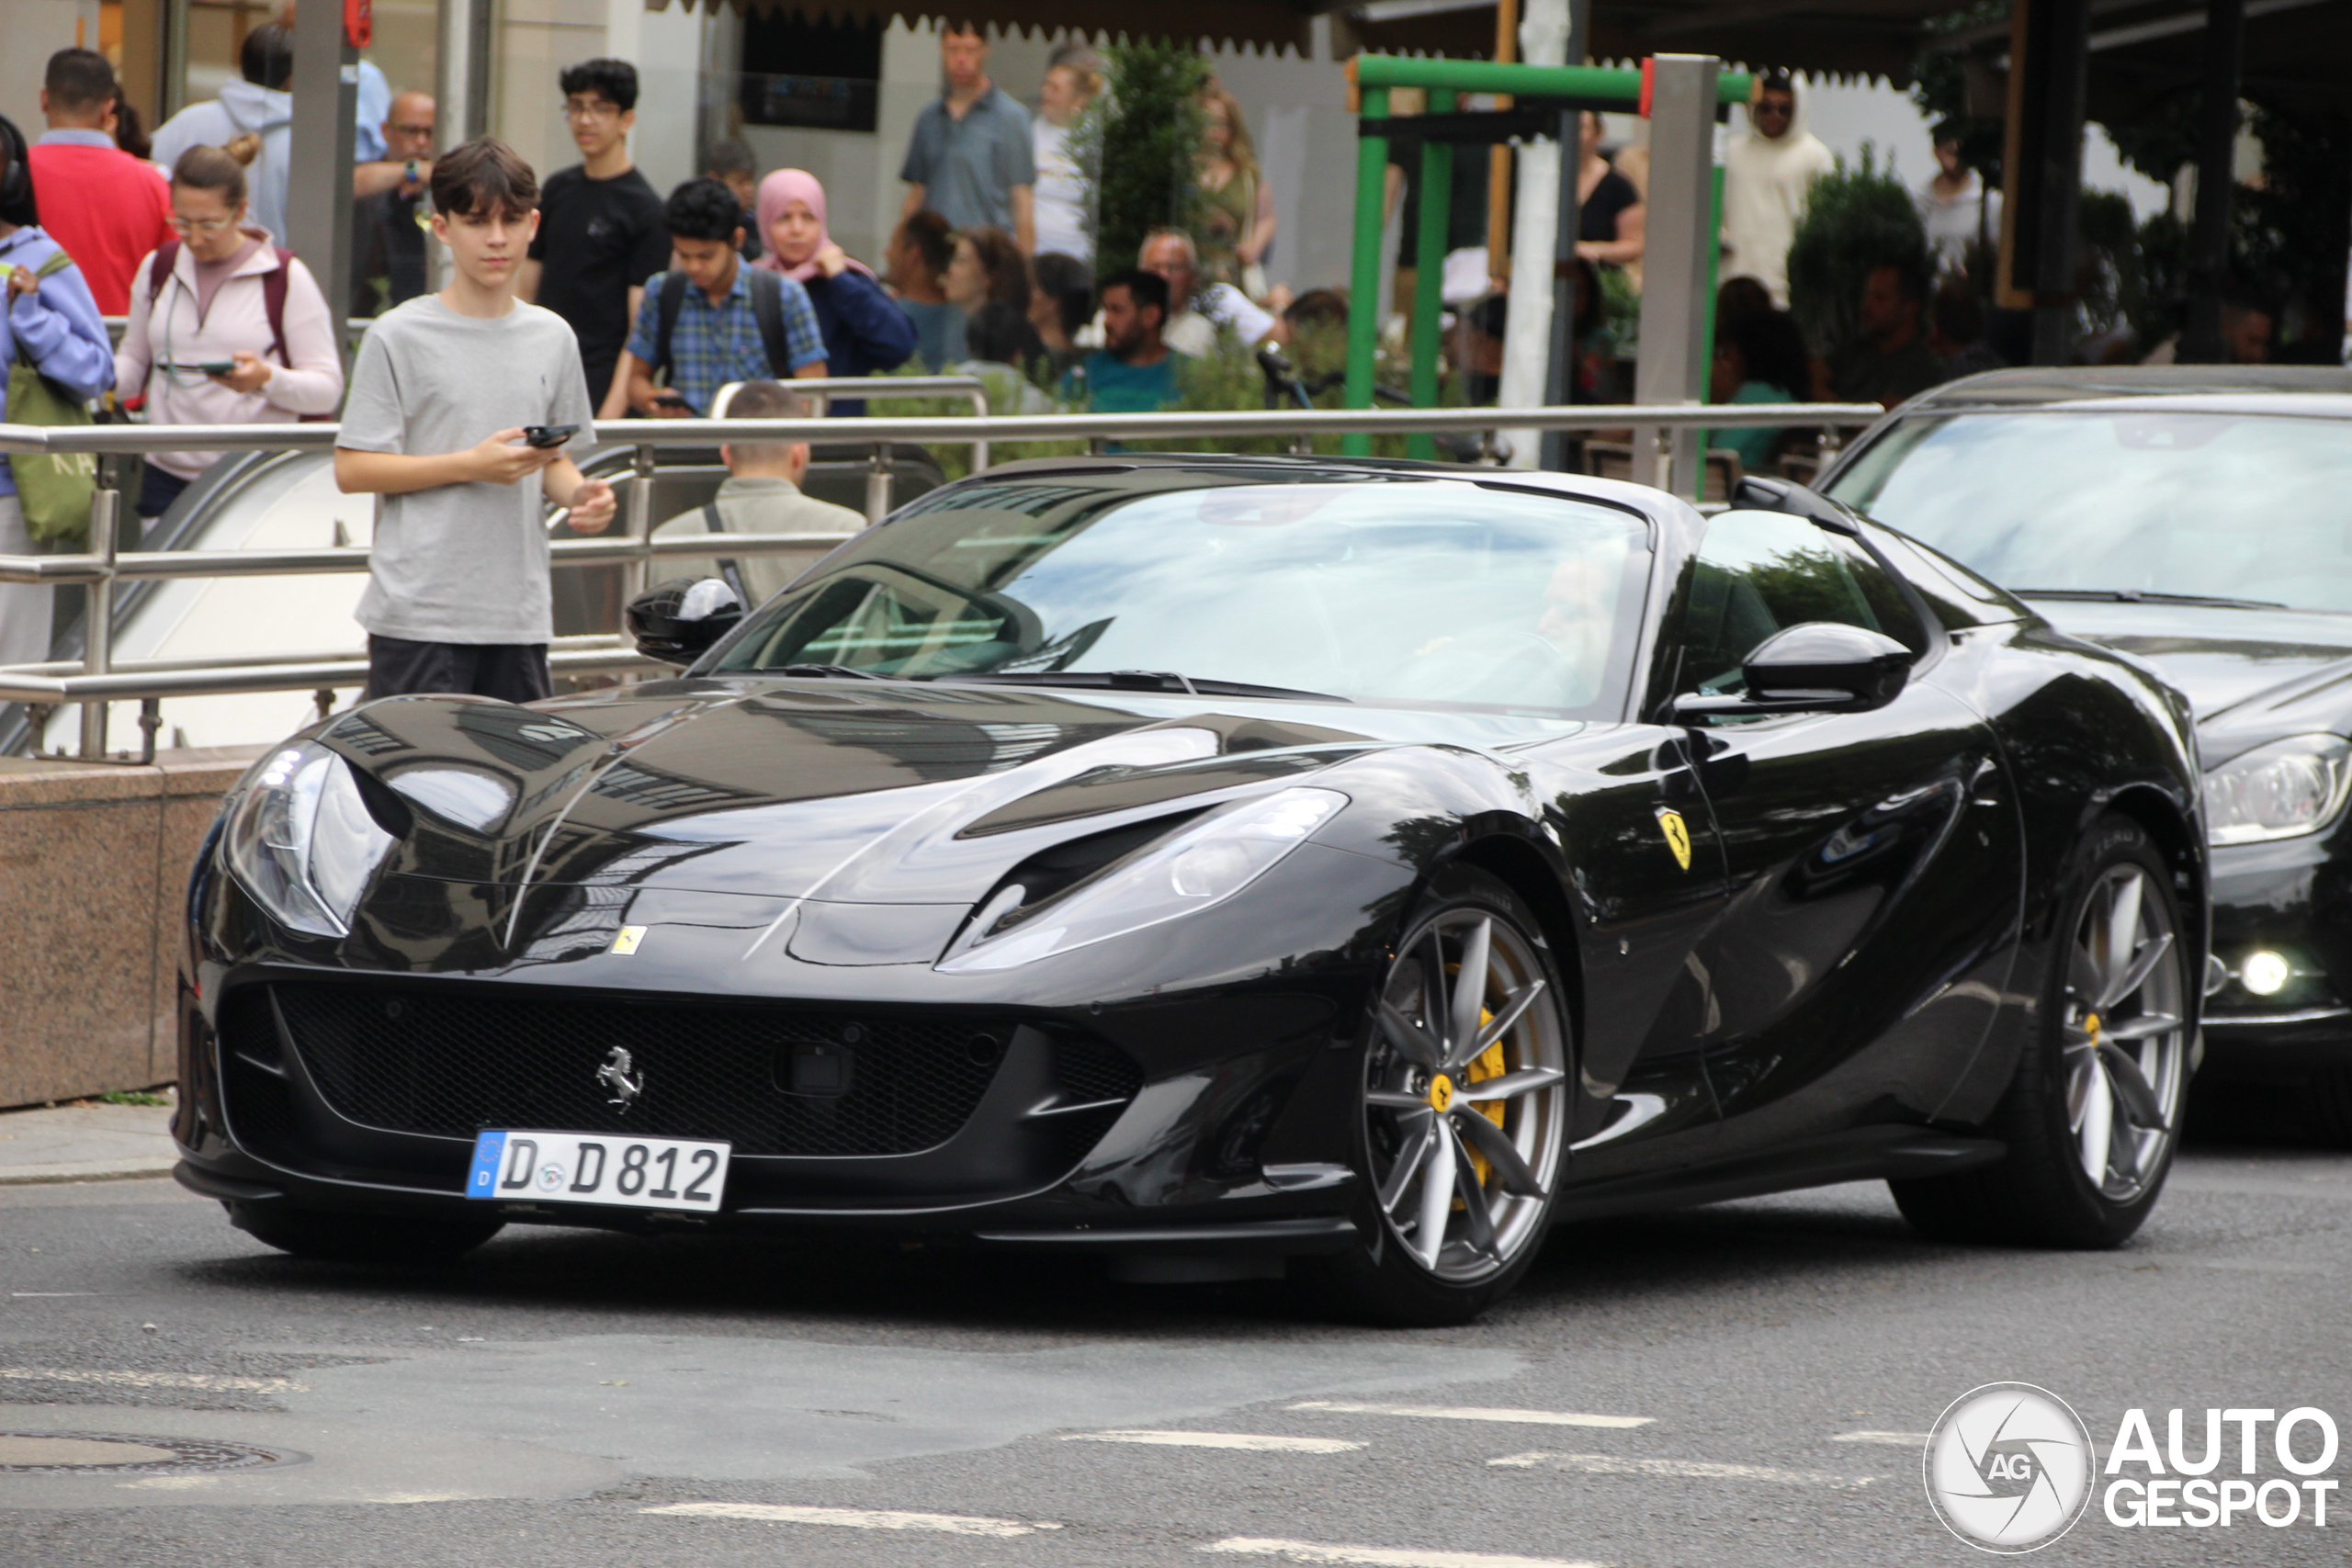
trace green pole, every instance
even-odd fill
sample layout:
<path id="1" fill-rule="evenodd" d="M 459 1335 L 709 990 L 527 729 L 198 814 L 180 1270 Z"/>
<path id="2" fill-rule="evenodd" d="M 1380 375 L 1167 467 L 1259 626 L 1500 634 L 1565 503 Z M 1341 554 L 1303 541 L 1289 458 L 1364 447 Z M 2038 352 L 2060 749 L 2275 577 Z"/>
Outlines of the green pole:
<path id="1" fill-rule="evenodd" d="M 1452 144 L 1428 140 L 1422 143 L 1411 345 L 1410 396 L 1415 408 L 1432 408 L 1438 403 L 1438 372 L 1442 306 L 1442 271 L 1449 224 L 1453 157 Z M 1408 436 L 1407 455 L 1417 459 L 1435 459 L 1434 439 L 1424 432 Z M 1451 113 L 1456 107 L 1454 91 L 1439 87 L 1430 92 L 1429 107 L 1430 113 Z"/>
<path id="2" fill-rule="evenodd" d="M 1351 61 L 1356 84 L 1363 89 L 1410 86 L 1466 92 L 1601 100 L 1628 110 L 1638 104 L 1641 73 L 1635 68 L 1575 65 L 1550 66 L 1442 58 L 1411 58 L 1363 53 Z M 1725 105 L 1744 104 L 1749 100 L 1755 79 L 1750 73 L 1726 71 L 1717 76 L 1717 101 Z"/>
<path id="3" fill-rule="evenodd" d="M 1383 231 L 1385 184 L 1388 142 L 1385 137 L 1360 136 L 1353 237 L 1344 407 L 1367 410 L 1372 406 L 1375 355 L 1382 308 L 1378 294 Z M 1388 91 L 1385 85 L 1363 87 L 1359 113 L 1365 119 L 1383 119 L 1388 115 Z M 1346 456 L 1367 457 L 1372 453 L 1370 433 L 1351 433 L 1341 437 L 1341 451 Z"/>

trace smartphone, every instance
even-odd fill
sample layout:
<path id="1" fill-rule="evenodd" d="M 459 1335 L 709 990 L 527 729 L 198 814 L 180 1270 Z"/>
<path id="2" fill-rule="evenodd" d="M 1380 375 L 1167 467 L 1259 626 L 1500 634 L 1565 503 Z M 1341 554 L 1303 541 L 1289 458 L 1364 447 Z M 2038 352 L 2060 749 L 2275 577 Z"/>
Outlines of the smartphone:
<path id="1" fill-rule="evenodd" d="M 561 446 L 581 428 L 576 423 L 554 425 L 537 425 L 526 427 L 524 431 L 524 442 L 532 447 L 544 449 Z"/>
<path id="2" fill-rule="evenodd" d="M 222 376 L 233 372 L 236 367 L 234 360 L 209 360 L 201 362 L 169 362 L 164 368 L 175 373 L 199 373 L 209 376 Z"/>
<path id="3" fill-rule="evenodd" d="M 674 391 L 665 390 L 657 393 L 651 400 L 656 407 L 691 409 L 691 405 L 682 395 Z"/>

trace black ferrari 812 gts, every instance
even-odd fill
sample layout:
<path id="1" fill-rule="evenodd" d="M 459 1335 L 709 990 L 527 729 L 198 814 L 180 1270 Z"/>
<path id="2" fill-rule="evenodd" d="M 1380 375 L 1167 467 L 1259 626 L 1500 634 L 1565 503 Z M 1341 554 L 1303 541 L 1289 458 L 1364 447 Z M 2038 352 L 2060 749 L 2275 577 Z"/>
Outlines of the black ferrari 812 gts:
<path id="1" fill-rule="evenodd" d="M 2083 1247 L 2120 1244 L 2159 1196 L 2195 1052 L 2208 913 L 2199 778 L 2184 700 L 2135 661 L 2070 637 L 1960 566 L 1800 489 L 1759 480 L 1712 518 L 1657 491 L 1572 476 L 1339 460 L 1134 456 L 1011 464 L 920 498 L 748 614 L 722 577 L 662 584 L 629 606 L 638 643 L 683 674 L 531 705 L 435 695 L 368 702 L 275 748 L 230 797 L 194 871 L 181 1012 L 180 1179 L 262 1240 L 295 1253 L 381 1259 L 451 1258 L 514 1222 L 635 1229 L 848 1229 L 1041 1254 L 1099 1253 L 1131 1279 L 1300 1278 L 1348 1312 L 1399 1323 L 1461 1321 L 1512 1285 L 1556 1222 L 1875 1178 L 1934 1235 Z"/>

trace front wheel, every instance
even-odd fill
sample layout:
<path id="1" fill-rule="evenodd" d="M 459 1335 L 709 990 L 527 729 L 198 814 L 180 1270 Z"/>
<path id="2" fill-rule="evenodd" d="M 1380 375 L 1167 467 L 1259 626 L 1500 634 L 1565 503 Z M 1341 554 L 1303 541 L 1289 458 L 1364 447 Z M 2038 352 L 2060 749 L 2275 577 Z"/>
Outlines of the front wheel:
<path id="1" fill-rule="evenodd" d="M 2043 989 L 2041 1025 L 1987 1130 L 2008 1144 L 2008 1155 L 1996 1165 L 1953 1176 L 1890 1182 L 1897 1204 L 1916 1227 L 1937 1238 L 2095 1248 L 2118 1247 L 2138 1230 L 2161 1191 L 2176 1145 L 2189 1070 L 2192 953 L 2186 940 L 2166 863 L 2136 823 L 2112 817 L 2101 819 L 2075 852 L 2065 873 L 2065 939 Z"/>
<path id="2" fill-rule="evenodd" d="M 1547 1230 L 1565 1154 L 1569 1049 L 1557 970 L 1531 910 L 1505 883 L 1465 867 L 1442 874 L 1417 909 L 1383 976 L 1364 1051 L 1357 1168 L 1368 1196 L 1359 1213 L 1360 1249 L 1317 1264 L 1323 1292 L 1346 1313 L 1387 1324 L 1430 1325 L 1466 1322 L 1510 1289 L 1532 1264 Z"/>

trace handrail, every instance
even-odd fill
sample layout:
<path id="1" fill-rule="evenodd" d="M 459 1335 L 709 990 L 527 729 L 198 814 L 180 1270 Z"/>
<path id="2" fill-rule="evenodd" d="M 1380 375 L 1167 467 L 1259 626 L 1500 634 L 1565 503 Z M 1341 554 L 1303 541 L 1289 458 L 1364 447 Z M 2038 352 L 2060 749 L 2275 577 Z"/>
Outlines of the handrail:
<path id="1" fill-rule="evenodd" d="M 619 562 L 633 593 L 655 559 L 716 554 L 708 536 L 654 540 L 650 509 L 656 453 L 729 442 L 875 444 L 877 483 L 869 485 L 869 515 L 877 495 L 887 505 L 888 446 L 970 442 L 978 472 L 993 440 L 1131 444 L 1166 438 L 1294 436 L 1348 434 L 1479 433 L 1498 427 L 1573 431 L 1635 429 L 1662 476 L 1663 432 L 1693 428 L 1816 427 L 1833 447 L 1839 431 L 1872 423 L 1883 412 L 1875 404 L 1569 405 L 1537 408 L 1220 411 L 1123 414 L 1000 414 L 988 412 L 985 386 L 977 377 L 816 378 L 794 382 L 797 391 L 855 390 L 866 396 L 971 395 L 979 412 L 969 416 L 772 420 L 659 419 L 600 422 L 597 446 L 632 449 L 634 478 L 617 537 L 553 540 L 550 553 L 560 565 Z M 93 550 L 83 555 L 0 556 L 0 581 L 92 584 L 86 654 L 79 668 L 51 663 L 0 667 L 0 702 L 83 705 L 81 756 L 104 759 L 107 702 L 138 698 L 150 757 L 162 697 L 332 688 L 365 682 L 367 660 L 348 655 L 251 656 L 209 661 L 154 660 L 117 668 L 109 661 L 115 581 L 356 572 L 368 570 L 369 550 L 354 547 L 278 551 L 118 551 L 114 521 L 120 497 L 103 467 L 92 520 Z M 0 452 L 86 453 L 103 457 L 186 450 L 327 451 L 340 434 L 336 424 L 36 427 L 0 423 Z M 564 638 L 549 649 L 550 671 L 562 676 L 650 669 L 653 662 L 615 642 Z M 839 544 L 838 534 L 728 535 L 724 551 L 731 558 Z"/>

